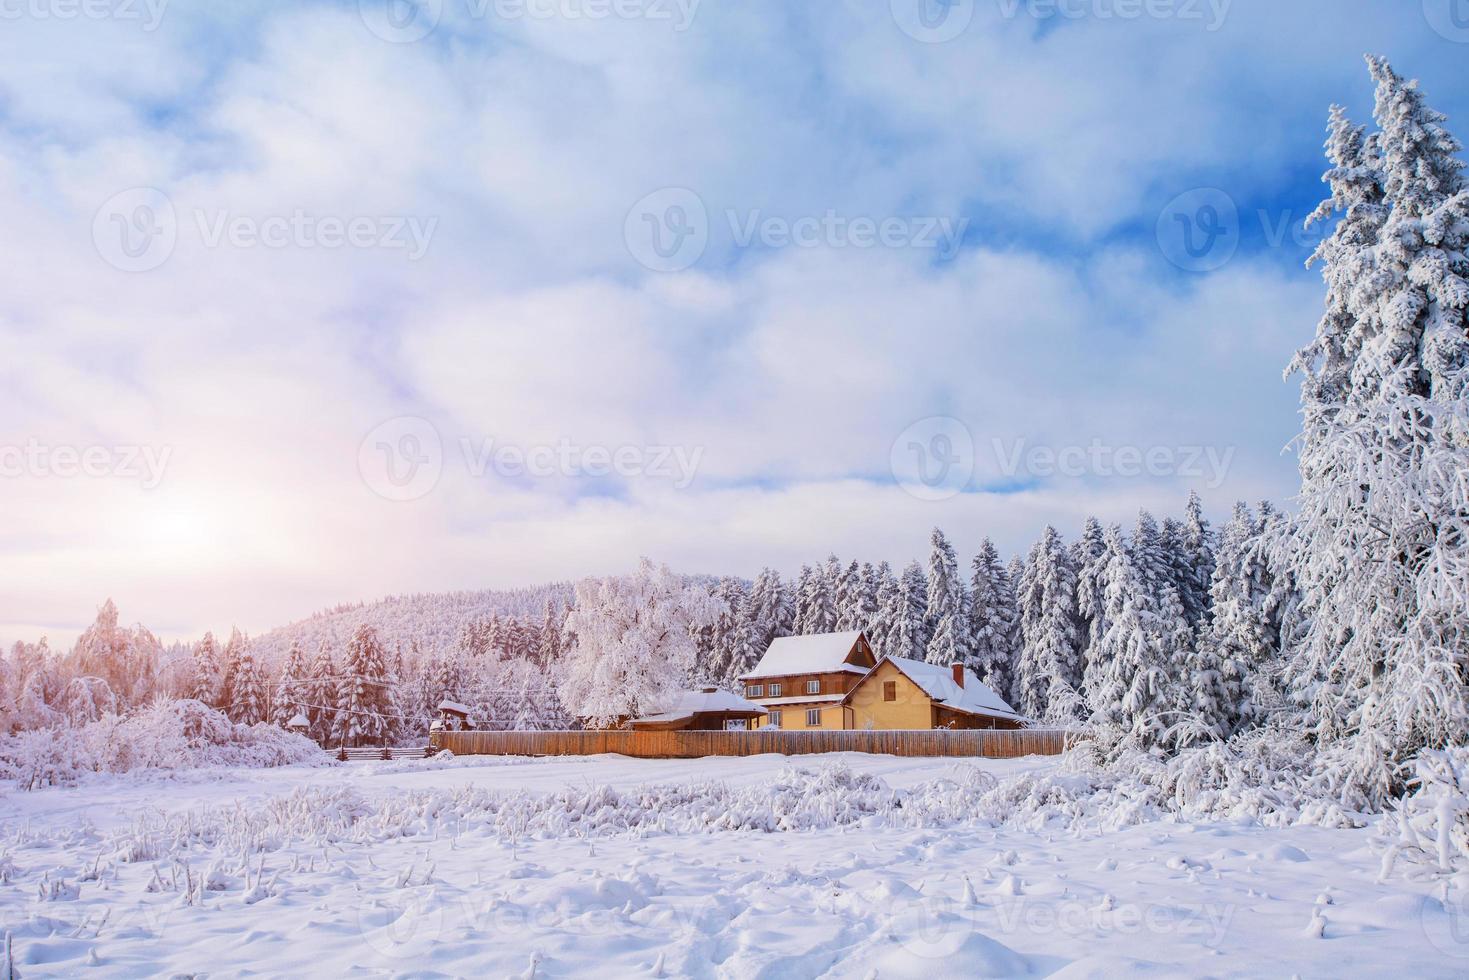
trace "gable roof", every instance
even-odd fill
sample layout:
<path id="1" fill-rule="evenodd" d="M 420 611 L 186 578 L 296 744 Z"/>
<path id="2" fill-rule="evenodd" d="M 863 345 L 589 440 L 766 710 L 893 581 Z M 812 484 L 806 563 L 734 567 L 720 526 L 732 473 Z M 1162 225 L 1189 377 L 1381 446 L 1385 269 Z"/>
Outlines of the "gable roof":
<path id="1" fill-rule="evenodd" d="M 663 722 L 680 720 L 702 713 L 729 713 L 753 715 L 763 714 L 764 710 L 760 705 L 727 691 L 690 690 L 682 692 L 672 707 L 665 711 L 635 719 L 639 722 Z"/>
<path id="2" fill-rule="evenodd" d="M 955 711 L 1014 719 L 1018 721 L 1026 720 L 969 669 L 964 669 L 965 682 L 962 687 L 955 682 L 950 667 L 900 657 L 884 656 L 868 675 L 874 675 L 884 661 L 890 662 L 910 680 L 936 702 Z"/>
<path id="3" fill-rule="evenodd" d="M 745 680 L 793 675 L 835 672 L 867 673 L 867 668 L 845 662 L 863 631 L 853 630 L 844 632 L 780 637 L 774 640 L 754 670 L 740 678 Z"/>

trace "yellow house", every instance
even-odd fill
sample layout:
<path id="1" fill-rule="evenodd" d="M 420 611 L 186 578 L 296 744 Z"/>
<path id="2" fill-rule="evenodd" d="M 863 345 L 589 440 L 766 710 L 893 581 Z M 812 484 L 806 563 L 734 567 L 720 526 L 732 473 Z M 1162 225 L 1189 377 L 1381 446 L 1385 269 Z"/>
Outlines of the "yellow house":
<path id="1" fill-rule="evenodd" d="M 859 730 L 1014 729 L 1022 727 L 1026 721 L 971 671 L 959 664 L 947 667 L 904 658 L 884 657 L 848 693 L 844 702 L 849 727 Z"/>
<path id="2" fill-rule="evenodd" d="M 872 650 L 861 630 L 836 633 L 781 637 L 774 640 L 754 670 L 740 679 L 744 686 L 744 696 L 762 707 L 766 713 L 753 723 L 756 728 L 769 726 L 789 730 L 825 729 L 839 730 L 851 727 L 843 702 L 846 696 L 877 662 Z"/>
<path id="3" fill-rule="evenodd" d="M 948 667 L 893 656 L 877 660 L 862 631 L 777 638 L 754 670 L 741 678 L 745 698 L 758 705 L 765 713 L 751 724 L 754 728 L 771 727 L 787 730 L 900 730 L 1020 728 L 1026 721 L 969 670 L 958 664 Z"/>

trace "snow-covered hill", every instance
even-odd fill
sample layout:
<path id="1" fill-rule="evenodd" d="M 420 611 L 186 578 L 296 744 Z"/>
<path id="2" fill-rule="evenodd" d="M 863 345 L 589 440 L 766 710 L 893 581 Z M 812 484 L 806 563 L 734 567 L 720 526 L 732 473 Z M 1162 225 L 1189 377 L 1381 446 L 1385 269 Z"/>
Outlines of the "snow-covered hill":
<path id="1" fill-rule="evenodd" d="M 258 658 L 270 661 L 284 657 L 293 642 L 299 642 L 305 652 L 315 651 L 325 639 L 336 649 L 344 648 L 354 631 L 364 623 L 374 627 L 386 649 L 409 648 L 416 642 L 425 653 L 455 645 L 465 624 L 495 615 L 540 625 L 548 602 L 555 608 L 565 608 L 573 599 L 572 583 L 563 582 L 512 590 L 484 590 L 390 596 L 377 601 L 336 607 L 255 637 L 251 642 Z"/>

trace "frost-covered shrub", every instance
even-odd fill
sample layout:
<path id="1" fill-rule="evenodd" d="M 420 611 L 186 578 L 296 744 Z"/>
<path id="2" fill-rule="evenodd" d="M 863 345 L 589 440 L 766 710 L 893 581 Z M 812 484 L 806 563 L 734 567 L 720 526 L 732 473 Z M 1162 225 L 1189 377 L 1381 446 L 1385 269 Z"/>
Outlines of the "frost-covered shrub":
<path id="1" fill-rule="evenodd" d="M 1423 752 L 1414 762 L 1409 794 L 1394 804 L 1388 811 L 1382 824 L 1380 842 L 1385 848 L 1382 869 L 1383 878 L 1392 873 L 1399 862 L 1408 864 L 1406 874 L 1447 873 L 1469 869 L 1469 747 L 1459 746 L 1447 750 Z"/>
<path id="2" fill-rule="evenodd" d="M 84 772 L 120 773 L 141 770 L 176 770 L 207 767 L 267 767 L 304 763 L 326 763 L 330 758 L 312 741 L 268 724 L 243 725 L 230 722 L 226 717 L 196 700 L 161 701 L 124 718 L 110 713 L 84 725 L 18 733 L 0 738 L 0 778 L 14 779 L 24 788 L 73 783 Z"/>

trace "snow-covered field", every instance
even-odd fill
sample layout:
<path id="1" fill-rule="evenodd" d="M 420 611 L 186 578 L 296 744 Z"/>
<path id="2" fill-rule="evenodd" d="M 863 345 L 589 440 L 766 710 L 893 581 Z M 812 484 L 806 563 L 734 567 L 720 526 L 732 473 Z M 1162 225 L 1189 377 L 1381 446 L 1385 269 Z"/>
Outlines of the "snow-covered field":
<path id="1" fill-rule="evenodd" d="M 21 976 L 570 976 L 819 977 L 1144 976 L 1459 977 L 1469 974 L 1469 919 L 1454 916 L 1429 883 L 1377 882 L 1381 860 L 1368 830 L 1264 829 L 1252 825 L 1152 823 L 1108 833 L 995 828 L 975 821 L 923 827 L 983 769 L 1000 777 L 1055 766 L 1053 759 L 962 762 L 847 755 L 658 761 L 619 758 L 471 759 L 191 773 L 179 778 L 117 777 L 0 798 L 0 916 Z M 841 800 L 887 792 L 864 775 L 909 792 L 902 819 L 846 810 Z M 839 774 L 805 777 L 786 771 L 787 763 L 813 770 L 844 763 L 860 787 L 845 796 Z M 750 807 L 763 806 L 806 830 L 734 830 L 771 817 Z M 821 779 L 831 792 L 760 794 L 770 786 L 799 786 L 802 778 Z"/>

